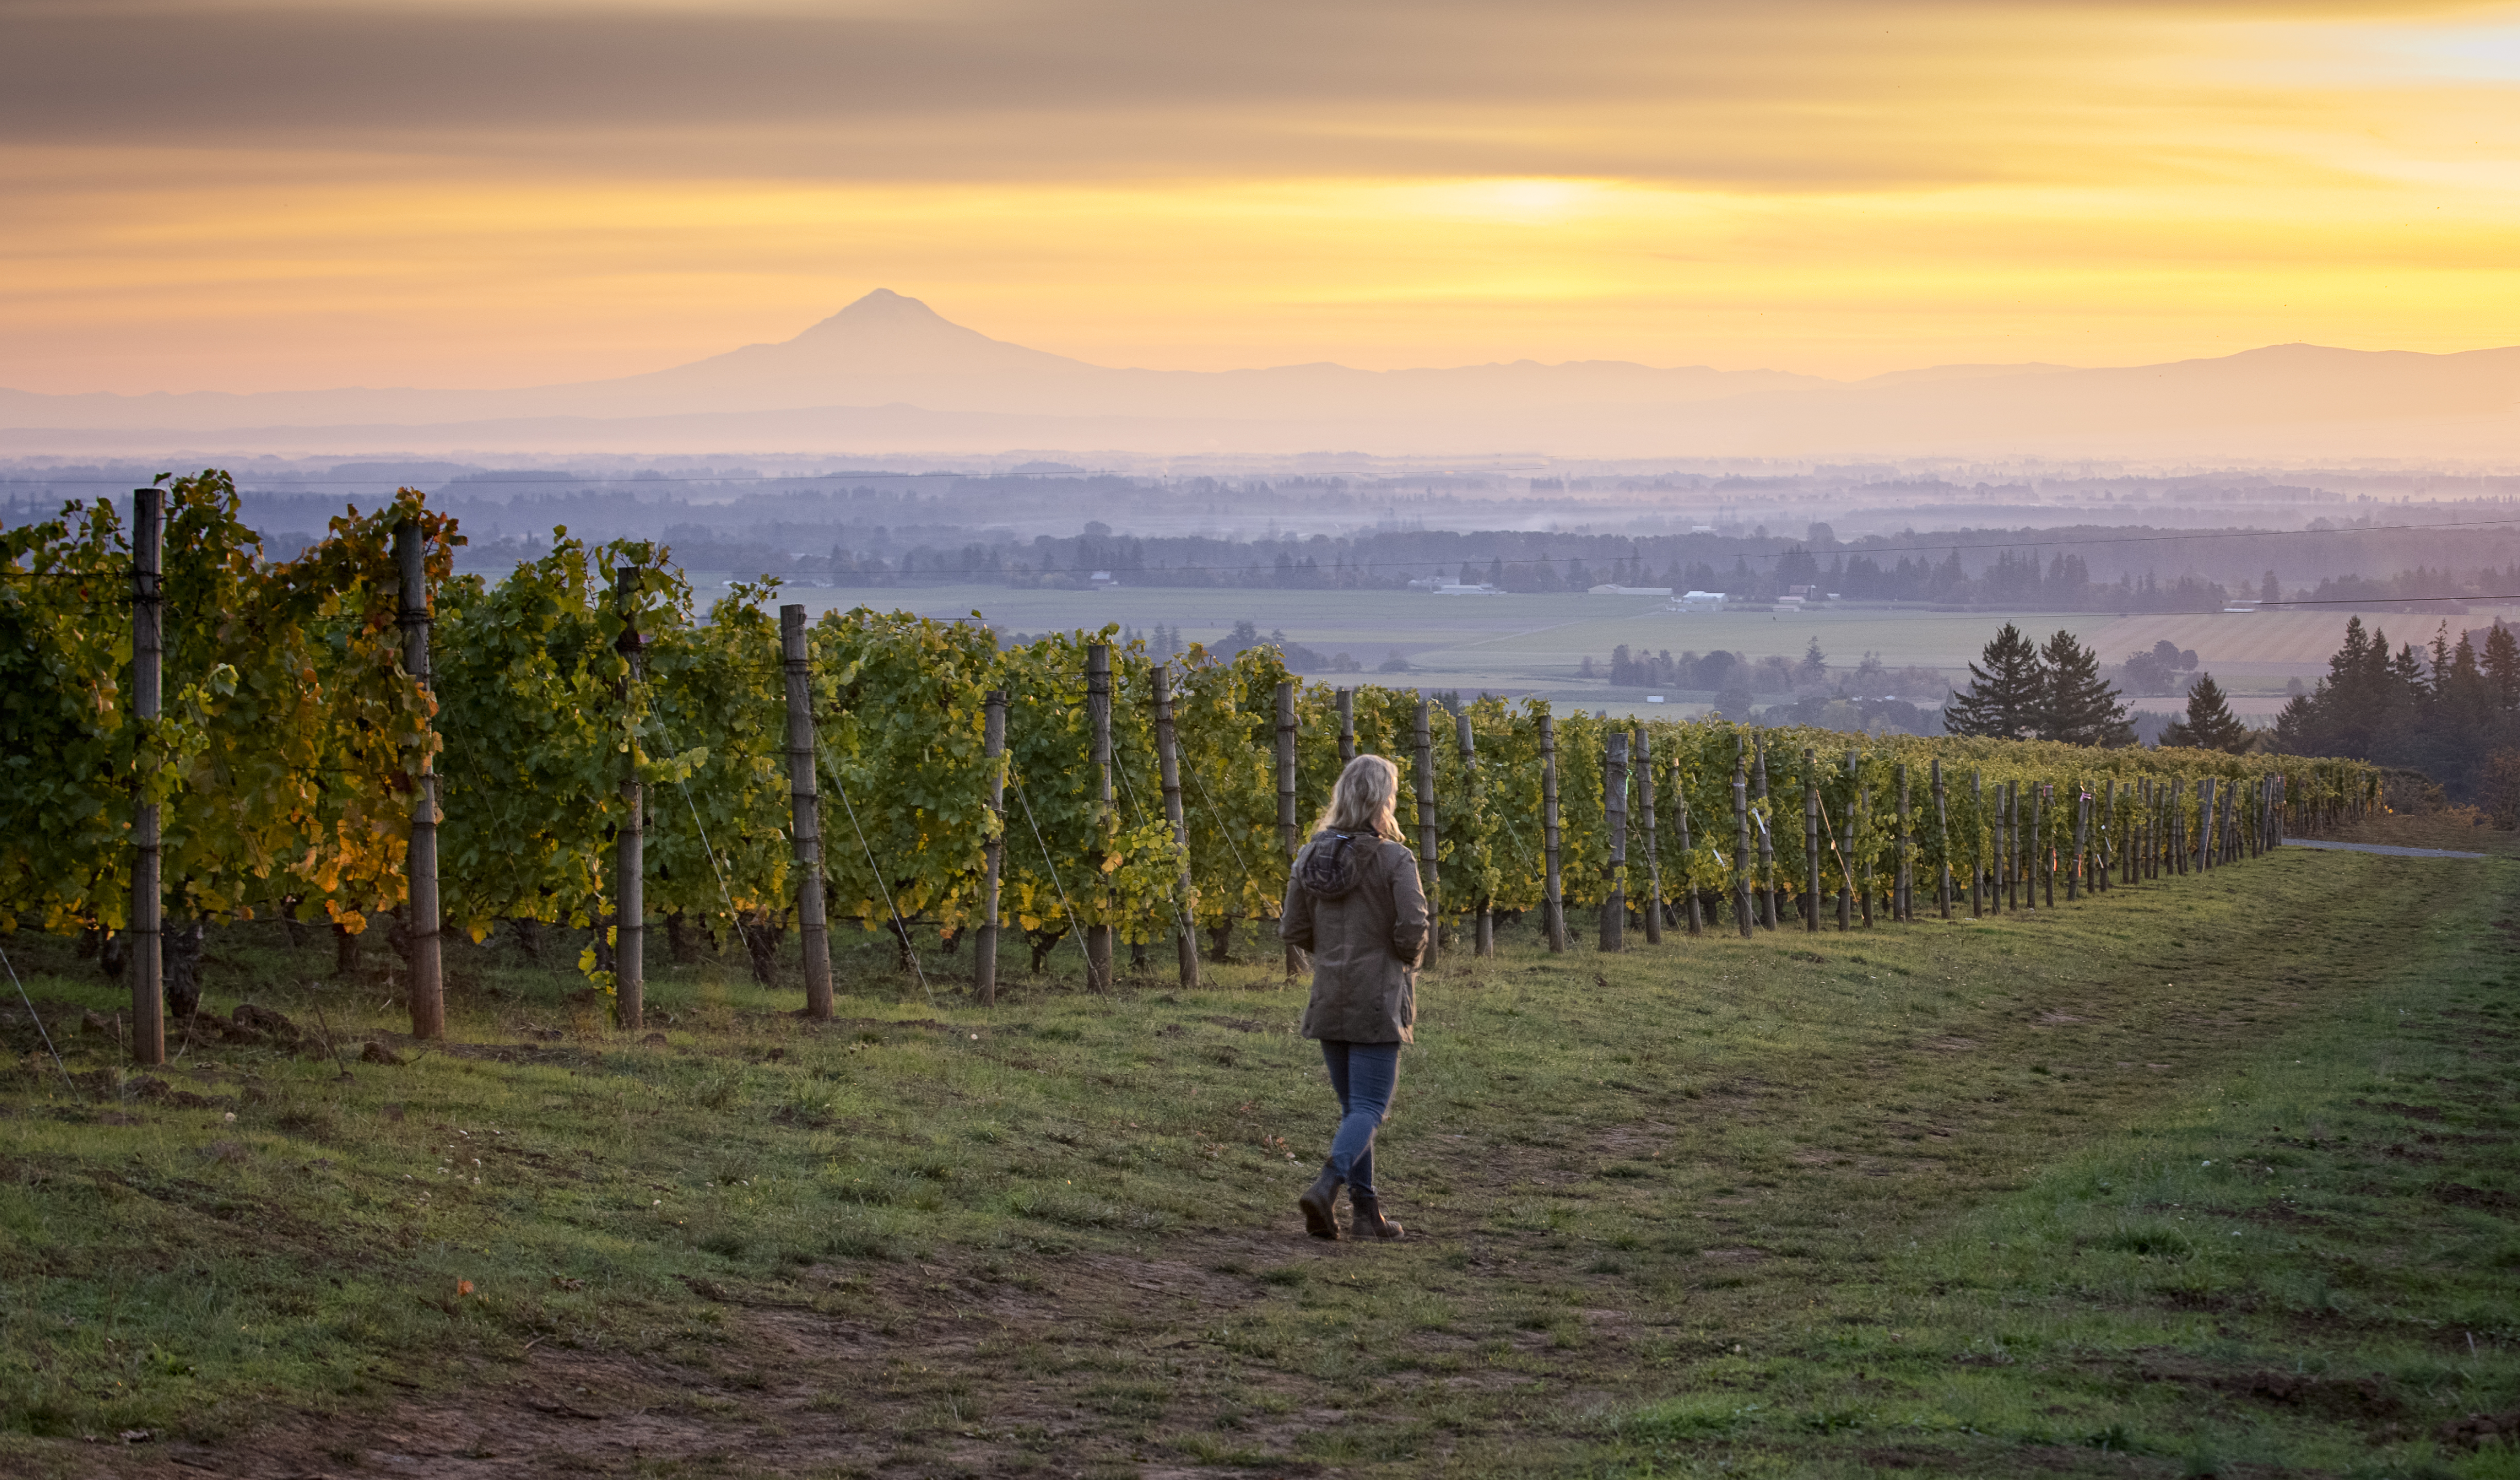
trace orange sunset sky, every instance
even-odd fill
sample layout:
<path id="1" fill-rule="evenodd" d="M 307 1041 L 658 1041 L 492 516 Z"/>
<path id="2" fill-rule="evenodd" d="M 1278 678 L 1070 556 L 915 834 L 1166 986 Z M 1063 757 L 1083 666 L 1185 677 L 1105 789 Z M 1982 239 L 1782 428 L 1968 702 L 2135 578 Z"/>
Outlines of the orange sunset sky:
<path id="1" fill-rule="evenodd" d="M 892 287 L 992 336 L 1102 363 L 1200 369 L 1329 359 L 1366 367 L 1589 357 L 1856 376 L 1948 361 L 2141 363 L 2299 340 L 2364 348 L 2465 349 L 2520 341 L 2520 6 L 2325 3 L 1699 3 L 1695 0 L 1404 0 L 746 3 L 537 0 L 0 0 L 0 385 L 46 392 L 519 384 L 631 374 L 794 333 L 875 287 Z"/>

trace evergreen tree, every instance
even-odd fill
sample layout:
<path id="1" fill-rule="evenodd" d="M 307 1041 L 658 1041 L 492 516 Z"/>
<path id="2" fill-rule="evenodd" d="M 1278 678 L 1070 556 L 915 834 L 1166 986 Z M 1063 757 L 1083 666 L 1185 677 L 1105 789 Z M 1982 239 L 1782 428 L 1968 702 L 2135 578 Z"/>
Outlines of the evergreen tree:
<path id="1" fill-rule="evenodd" d="M 1824 679 L 1826 674 L 1826 660 L 1818 639 L 1816 635 L 1810 639 L 1806 651 L 1797 668 L 1797 678 L 1807 682 L 1819 682 Z"/>
<path id="2" fill-rule="evenodd" d="M 2209 673 L 2202 673 L 2188 691 L 2185 716 L 2166 727 L 2159 742 L 2165 746 L 2187 746 L 2219 750 L 2236 754 L 2244 752 L 2254 740 L 2254 735 L 2228 708 L 2227 696 Z"/>
<path id="3" fill-rule="evenodd" d="M 2094 746 L 2122 746 L 2134 743 L 2134 732 L 2119 692 L 2103 678 L 2097 653 L 2080 643 L 2069 630 L 2059 629 L 2040 650 L 2043 682 L 2034 729 L 2037 738 Z"/>
<path id="4" fill-rule="evenodd" d="M 2036 732 L 2046 695 L 2046 678 L 2037 648 L 2009 622 L 1983 650 L 1984 666 L 1970 664 L 1972 681 L 1965 693 L 1956 693 L 1944 711 L 1945 728 L 1954 735 L 2007 739 L 2027 738 Z"/>
<path id="5" fill-rule="evenodd" d="M 2498 617 L 2487 637 L 2483 657 L 2483 665 L 2498 708 L 2506 711 L 2520 709 L 2520 640 L 2515 640 L 2510 630 Z"/>

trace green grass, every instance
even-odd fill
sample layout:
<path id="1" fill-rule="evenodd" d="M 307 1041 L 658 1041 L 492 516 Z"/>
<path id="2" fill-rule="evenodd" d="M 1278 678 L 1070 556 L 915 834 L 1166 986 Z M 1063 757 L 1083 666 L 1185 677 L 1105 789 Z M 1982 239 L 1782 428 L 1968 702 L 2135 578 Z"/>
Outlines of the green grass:
<path id="1" fill-rule="evenodd" d="M 1309 1241 L 1291 1208 L 1330 1125 L 1322 1070 L 1265 950 L 1190 993 L 1148 975 L 1108 1000 L 1018 976 L 997 1009 L 969 1008 L 952 976 L 968 959 L 923 957 L 936 1001 L 852 940 L 840 1022 L 811 1026 L 717 960 L 652 971 L 653 1046 L 608 1030 L 571 974 L 493 946 L 454 953 L 454 1042 L 430 1051 L 390 1040 L 390 978 L 330 979 L 331 953 L 248 925 L 213 942 L 211 1003 L 264 1002 L 314 1030 L 319 1003 L 346 1057 L 199 1041 L 151 1087 L 122 1073 L 78 1009 L 113 1010 L 118 993 L 58 942 L 7 941 L 87 1096 L 73 1099 L 19 1009 L 0 1110 L 0 1469 L 109 1475 L 146 1457 L 287 1472 L 497 1461 L 523 1473 L 1068 1474 L 1177 1470 L 1552 1475 L 1974 1473 L 2520 1475 L 2507 1440 L 2471 1447 L 2442 1425 L 2520 1408 L 2520 1184 L 2512 1159 L 2520 1033 L 2513 866 L 2297 852 L 2033 917 L 1549 957 L 1516 930 L 1494 962 L 1446 957 L 1421 984 L 1422 1025 L 1382 1147 L 1386 1198 L 1414 1236 L 1387 1248 Z M 399 1067 L 357 1060 L 372 1037 L 416 1057 Z"/>

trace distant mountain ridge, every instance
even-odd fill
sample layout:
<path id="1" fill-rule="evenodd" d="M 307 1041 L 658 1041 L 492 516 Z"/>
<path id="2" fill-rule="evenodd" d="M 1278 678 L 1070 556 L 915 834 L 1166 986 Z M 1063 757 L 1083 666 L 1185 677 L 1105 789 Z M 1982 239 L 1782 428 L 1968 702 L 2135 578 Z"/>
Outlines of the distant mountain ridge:
<path id="1" fill-rule="evenodd" d="M 2520 463 L 2520 347 L 2438 355 L 2290 344 L 2161 365 L 2092 370 L 2045 364 L 1937 366 L 1847 382 L 1781 372 L 1652 367 L 1625 362 L 1510 363 L 1377 372 L 1322 363 L 1210 373 L 1108 368 L 993 338 L 942 317 L 921 300 L 878 289 L 784 342 L 754 344 L 656 372 L 596 381 L 494 390 L 347 389 L 301 392 L 55 396 L 0 389 L 0 452 L 67 454 L 190 448 L 345 452 L 366 450 L 982 452 L 1017 447 L 1118 450 L 1149 454 L 1338 450 L 1408 456 L 1513 452 L 1574 457 L 2046 456 L 2106 458 L 2365 458 Z"/>

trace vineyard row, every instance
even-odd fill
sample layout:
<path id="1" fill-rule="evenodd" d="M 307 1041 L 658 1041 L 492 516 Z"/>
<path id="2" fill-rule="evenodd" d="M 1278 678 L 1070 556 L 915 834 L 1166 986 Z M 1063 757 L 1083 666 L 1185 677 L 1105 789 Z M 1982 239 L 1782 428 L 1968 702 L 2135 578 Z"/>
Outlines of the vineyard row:
<path id="1" fill-rule="evenodd" d="M 107 504 L 0 533 L 0 675 L 13 698 L 0 725 L 0 927 L 127 932 L 141 1059 L 163 1054 L 162 933 L 277 909 L 354 931 L 394 911 L 407 946 L 415 1034 L 440 1035 L 439 921 L 483 939 L 504 919 L 596 928 L 586 963 L 627 1027 L 641 1025 L 647 922 L 715 918 L 755 941 L 793 925 L 802 940 L 809 1014 L 832 1011 L 831 924 L 891 932 L 914 967 L 917 940 L 971 941 L 974 995 L 993 999 L 1003 931 L 1021 932 L 1034 969 L 1075 938 L 1097 988 L 1111 983 L 1115 946 L 1174 941 L 1184 981 L 1196 980 L 1198 936 L 1276 917 L 1304 820 L 1353 754 L 1385 754 L 1404 772 L 1400 812 L 1450 948 L 1491 952 L 1497 921 L 1532 915 L 1552 950 L 1570 948 L 1569 909 L 1598 908 L 1599 949 L 1623 949 L 1628 931 L 1806 929 L 2055 907 L 2089 893 L 2222 866 L 2379 806 L 2379 774 L 2360 762 L 1607 718 L 1485 697 L 1450 713 L 1415 692 L 1305 684 L 1268 648 L 1169 662 L 1081 631 L 1003 649 L 986 625 L 873 611 L 766 613 L 776 583 L 739 583 L 703 616 L 659 549 L 632 541 L 592 549 L 558 530 L 552 552 L 494 581 L 451 572 L 456 530 L 410 490 L 289 562 L 265 561 L 223 474 L 143 491 L 129 532 Z"/>

